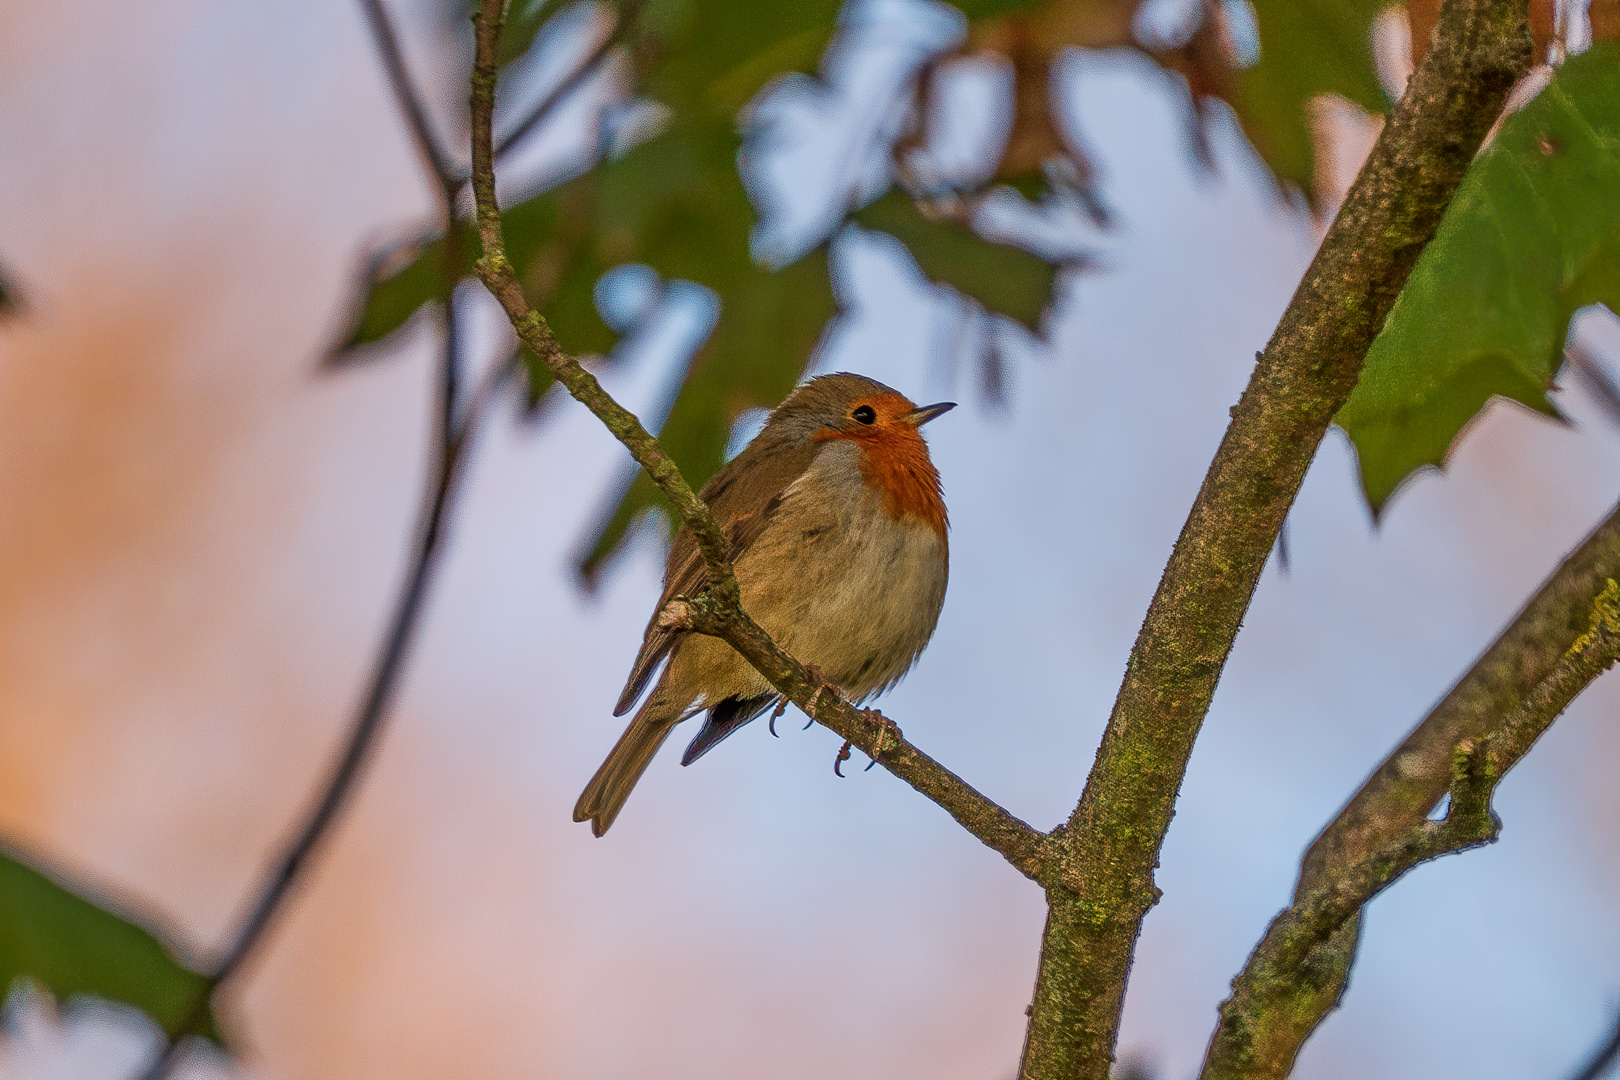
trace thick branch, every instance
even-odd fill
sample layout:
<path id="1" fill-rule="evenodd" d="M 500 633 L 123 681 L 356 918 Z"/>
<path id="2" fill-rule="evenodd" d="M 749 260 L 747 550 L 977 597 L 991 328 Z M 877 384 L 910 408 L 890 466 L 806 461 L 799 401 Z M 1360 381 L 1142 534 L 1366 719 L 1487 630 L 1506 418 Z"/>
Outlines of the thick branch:
<path id="1" fill-rule="evenodd" d="M 1421 820 L 1332 879 L 1320 883 L 1275 919 L 1233 984 L 1233 994 L 1224 1004 L 1202 1074 L 1205 1080 L 1236 1080 L 1286 1076 L 1300 1047 L 1269 1037 L 1279 1026 L 1274 1018 L 1297 1001 L 1299 984 L 1312 981 L 1312 955 L 1376 894 L 1421 862 L 1494 841 L 1501 825 L 1489 808 L 1493 790 L 1583 689 L 1620 658 L 1620 585 L 1611 577 L 1589 609 L 1589 625 L 1518 705 L 1477 738 L 1462 739 L 1451 753 L 1451 806 L 1443 822 Z"/>
<path id="2" fill-rule="evenodd" d="M 531 308 L 505 252 L 503 228 L 495 192 L 492 140 L 494 90 L 497 78 L 496 52 L 502 19 L 500 0 L 485 0 L 476 17 L 476 50 L 472 81 L 472 181 L 483 254 L 475 266 L 480 277 L 503 306 L 517 332 L 571 394 L 600 418 L 671 502 L 684 527 L 694 535 L 708 567 L 710 583 L 700 594 L 688 598 L 667 616 L 726 641 L 806 714 L 849 741 L 949 812 L 965 828 L 1028 876 L 1039 879 L 1045 865 L 1046 837 L 993 802 L 904 739 L 897 727 L 874 711 L 854 708 L 782 650 L 742 609 L 726 543 L 706 504 L 696 495 L 656 438 L 602 388 L 599 382 L 560 346 L 543 317 Z"/>
<path id="3" fill-rule="evenodd" d="M 1328 425 L 1355 385 L 1367 350 L 1514 82 L 1530 65 L 1525 0 L 1447 0 L 1433 48 L 1388 122 L 1254 371 L 1182 531 L 1139 634 L 1088 783 L 1064 833 L 1065 889 L 1053 895 L 1021 1073 L 1037 1080 L 1107 1078 L 1128 969 L 1142 919 L 1157 897 L 1152 874 L 1193 744 L 1268 553 Z"/>

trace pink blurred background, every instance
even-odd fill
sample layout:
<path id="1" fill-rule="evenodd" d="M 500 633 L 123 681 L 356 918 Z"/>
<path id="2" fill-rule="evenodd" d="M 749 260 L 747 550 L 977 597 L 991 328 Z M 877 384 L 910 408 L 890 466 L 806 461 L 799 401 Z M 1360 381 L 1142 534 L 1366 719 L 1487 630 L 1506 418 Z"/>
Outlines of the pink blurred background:
<path id="1" fill-rule="evenodd" d="M 426 450 L 432 335 L 423 321 L 403 347 L 333 375 L 317 363 L 344 320 L 362 252 L 431 220 L 432 198 L 385 90 L 355 5 L 338 0 L 262 4 L 68 2 L 0 7 L 0 253 L 26 304 L 0 341 L 0 833 L 150 906 L 199 957 L 222 941 L 266 858 L 314 786 L 363 685 L 404 561 Z M 661 549 L 643 532 L 593 597 L 580 592 L 569 565 L 623 453 L 584 411 L 563 403 L 531 430 L 502 408 L 479 443 L 425 629 L 380 754 L 310 881 L 229 1003 L 246 1064 L 193 1060 L 192 1072 L 314 1078 L 1005 1077 L 1015 1067 L 1043 913 L 1037 890 L 882 770 L 834 779 L 830 733 L 754 725 L 690 770 L 661 759 L 603 841 L 568 819 L 574 798 L 619 730 L 609 714 L 657 588 Z M 986 405 L 966 367 L 942 359 L 937 331 L 955 309 L 884 242 L 845 236 L 835 248 L 849 310 L 826 344 L 820 367 L 865 371 L 924 401 L 953 395 L 968 405 L 929 430 L 952 508 L 953 583 L 937 639 L 884 708 L 914 740 L 1037 826 L 1060 821 L 1078 794 L 1142 611 L 1234 399 L 1313 248 L 1316 226 L 1269 185 L 1228 122 L 1216 122 L 1214 171 L 1193 165 L 1164 78 L 1140 59 L 1094 54 L 1068 64 L 1068 95 L 1120 221 L 1101 236 L 1105 270 L 1068 278 L 1046 343 L 1015 345 L 1005 406 Z M 1299 851 L 1388 748 L 1436 699 L 1620 489 L 1620 435 L 1574 387 L 1558 394 L 1572 427 L 1494 406 L 1461 444 L 1448 473 L 1415 481 L 1371 529 L 1342 436 L 1326 442 L 1290 522 L 1291 572 L 1268 569 L 1188 775 L 1127 1003 L 1121 1055 L 1164 1078 L 1192 1075 L 1228 980 L 1290 889 Z M 1301 1058 L 1301 1077 L 1545 1078 L 1566 1073 L 1610 1025 L 1620 984 L 1615 685 L 1603 680 L 1503 787 L 1501 843 L 1421 870 L 1373 905 L 1351 994 Z M 125 1076 L 153 1038 L 137 1018 L 95 1007 L 56 1016 L 18 1007 L 0 1056 L 5 1077 Z M 420 11 L 404 21 L 413 67 L 448 102 L 444 46 Z M 609 377 L 632 408 L 660 399 L 669 367 L 634 358 Z M 462 299 L 487 340 L 495 325 L 472 289 Z M 1592 340 L 1620 357 L 1620 335 L 1594 321 Z M 1367 136 L 1347 120 L 1345 173 Z"/>

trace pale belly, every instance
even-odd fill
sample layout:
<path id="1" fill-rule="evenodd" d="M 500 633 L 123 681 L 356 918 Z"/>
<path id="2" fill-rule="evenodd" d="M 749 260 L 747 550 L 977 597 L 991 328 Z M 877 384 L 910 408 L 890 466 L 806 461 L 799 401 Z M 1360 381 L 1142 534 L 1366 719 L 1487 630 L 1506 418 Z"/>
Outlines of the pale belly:
<path id="1" fill-rule="evenodd" d="M 881 497 L 862 488 L 851 498 L 851 485 L 817 477 L 812 470 L 791 494 L 765 531 L 736 563 L 743 606 L 784 649 L 859 700 L 890 686 L 908 671 L 933 633 L 944 599 L 948 572 L 947 546 L 941 536 L 917 518 L 890 516 Z"/>
<path id="2" fill-rule="evenodd" d="M 859 701 L 893 685 L 908 671 L 932 635 L 943 604 L 948 576 L 948 551 L 945 539 L 917 518 L 890 516 L 881 496 L 864 487 L 844 446 L 831 447 L 793 486 L 763 532 L 734 563 L 744 608 L 787 652 Z M 669 695 L 690 702 L 688 713 L 730 697 L 751 698 L 775 694 L 774 688 L 727 645 L 715 638 L 691 634 L 676 648 L 664 686 Z"/>

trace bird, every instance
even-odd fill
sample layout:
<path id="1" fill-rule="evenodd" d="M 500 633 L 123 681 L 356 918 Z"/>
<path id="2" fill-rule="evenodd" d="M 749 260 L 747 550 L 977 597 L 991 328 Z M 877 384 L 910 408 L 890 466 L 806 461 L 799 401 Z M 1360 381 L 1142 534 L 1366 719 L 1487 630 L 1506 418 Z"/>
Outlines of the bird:
<path id="1" fill-rule="evenodd" d="M 956 406 L 950 401 L 920 407 L 888 386 L 859 374 L 837 373 L 815 377 L 788 394 L 748 445 L 713 476 L 700 492 L 728 543 L 742 607 L 781 647 L 857 705 L 890 688 L 910 670 L 936 630 L 948 580 L 948 520 L 941 482 L 919 428 Z M 783 700 L 772 685 L 721 639 L 677 628 L 661 616 L 673 598 L 697 592 L 707 580 L 706 565 L 689 530 L 683 527 L 674 536 L 667 559 L 664 587 L 613 715 L 624 716 L 645 691 L 661 661 L 662 674 L 577 802 L 572 816 L 600 838 L 615 821 L 628 795 L 678 723 L 706 710 L 705 721 L 680 760 L 688 766 L 729 735 Z"/>

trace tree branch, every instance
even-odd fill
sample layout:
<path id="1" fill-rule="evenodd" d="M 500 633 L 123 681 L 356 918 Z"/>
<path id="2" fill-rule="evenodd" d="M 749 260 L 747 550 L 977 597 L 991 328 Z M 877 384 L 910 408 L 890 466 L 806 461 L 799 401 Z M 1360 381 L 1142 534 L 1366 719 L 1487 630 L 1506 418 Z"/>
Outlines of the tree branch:
<path id="1" fill-rule="evenodd" d="M 1250 1080 L 1257 1077 L 1286 1077 L 1300 1046 L 1267 1036 L 1279 1027 L 1274 1016 L 1289 1009 L 1298 998 L 1298 985 L 1313 980 L 1312 954 L 1377 894 L 1413 867 L 1437 857 L 1495 841 L 1501 825 L 1489 806 L 1494 789 L 1578 694 L 1620 658 L 1620 585 L 1611 577 L 1588 607 L 1588 625 L 1523 699 L 1480 736 L 1461 739 L 1451 753 L 1450 809 L 1442 821 L 1421 820 L 1335 877 L 1319 884 L 1276 918 L 1234 982 L 1232 996 L 1223 1004 L 1202 1074 L 1204 1080 Z"/>
<path id="2" fill-rule="evenodd" d="M 394 31 L 379 0 L 360 0 L 381 56 L 393 96 L 437 182 L 446 237 L 443 289 L 444 334 L 428 483 L 424 493 L 412 558 L 363 701 L 356 713 L 344 745 L 315 801 L 263 878 L 252 903 L 222 956 L 210 969 L 204 991 L 194 1000 L 186 1019 L 142 1073 L 143 1080 L 165 1080 L 179 1062 L 186 1035 L 202 1028 L 216 991 L 236 975 L 254 953 L 353 792 L 386 719 L 423 612 L 431 577 L 442 553 L 448 515 L 469 442 L 501 383 L 516 370 L 516 359 L 495 365 L 456 420 L 460 363 L 458 326 L 453 300 L 465 228 L 456 220 L 455 201 L 461 182 L 432 134 L 425 110 L 405 71 Z"/>
<path id="3" fill-rule="evenodd" d="M 894 724 L 873 710 L 856 709 L 787 654 L 742 610 L 728 547 L 706 504 L 698 498 L 655 437 L 603 389 L 597 380 L 560 346 L 543 317 L 530 307 L 506 253 L 493 167 L 493 104 L 497 74 L 496 52 L 502 20 L 501 0 L 484 0 L 476 16 L 476 51 L 472 79 L 472 181 L 483 254 L 474 268 L 505 310 L 518 334 L 572 396 L 591 410 L 626 448 L 673 505 L 683 525 L 695 538 L 707 565 L 709 584 L 696 595 L 673 601 L 665 617 L 725 640 L 805 713 L 850 742 L 946 810 L 968 830 L 1026 875 L 1039 880 L 1048 865 L 1046 837 L 993 802 L 905 740 Z"/>
<path id="4" fill-rule="evenodd" d="M 1423 822 L 1445 796 L 1451 782 L 1453 749 L 1464 740 L 1478 738 L 1518 707 L 1587 628 L 1591 606 L 1609 578 L 1620 578 L 1620 508 L 1619 504 L 1551 576 L 1476 663 L 1372 774 L 1305 852 L 1293 899 L 1295 903 L 1328 885 Z M 1342 997 L 1358 944 L 1359 916 L 1353 915 L 1315 950 L 1308 960 L 1309 976 L 1294 983 L 1286 1003 L 1248 1020 L 1257 1059 L 1275 1063 L 1271 1076 L 1284 1076 L 1303 1043 Z"/>
<path id="5" fill-rule="evenodd" d="M 1392 114 L 1257 365 L 1190 513 L 1142 626 L 1084 793 L 1063 832 L 1061 888 L 1049 891 L 1050 909 L 1021 1071 L 1030 1080 L 1107 1079 L 1128 971 L 1142 919 L 1156 900 L 1153 872 L 1193 744 L 1263 565 L 1326 428 L 1355 385 L 1367 350 L 1511 88 L 1531 60 L 1525 0 L 1447 0 L 1433 48 Z"/>
<path id="6" fill-rule="evenodd" d="M 1599 1080 L 1609 1072 L 1620 1058 L 1620 1019 L 1617 1019 L 1604 1043 L 1595 1050 L 1592 1055 L 1572 1080 Z"/>
<path id="7" fill-rule="evenodd" d="M 404 61 L 397 35 L 380 0 L 360 0 L 360 5 L 383 66 L 395 104 L 401 111 L 414 142 L 441 188 L 460 183 L 455 166 L 438 141 L 424 103 L 415 90 Z"/>

